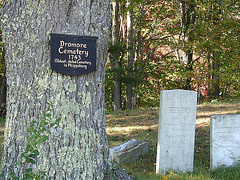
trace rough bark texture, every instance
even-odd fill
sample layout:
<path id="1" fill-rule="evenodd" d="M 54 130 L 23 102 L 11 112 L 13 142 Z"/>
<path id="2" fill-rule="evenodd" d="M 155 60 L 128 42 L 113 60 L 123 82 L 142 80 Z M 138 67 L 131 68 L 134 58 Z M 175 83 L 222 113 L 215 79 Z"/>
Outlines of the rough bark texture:
<path id="1" fill-rule="evenodd" d="M 6 50 L 6 70 L 8 90 L 7 91 L 7 111 L 4 148 L 2 163 L 3 168 L 13 168 L 17 159 L 24 149 L 27 142 L 27 128 L 30 122 L 37 119 L 43 112 L 46 107 L 46 101 L 51 104 L 53 120 L 61 116 L 61 120 L 58 126 L 51 130 L 50 139 L 40 147 L 40 155 L 37 161 L 35 168 L 47 172 L 48 179 L 91 179 L 103 179 L 106 172 L 108 147 L 106 136 L 104 105 L 104 84 L 105 66 L 108 44 L 110 12 L 109 11 L 110 0 L 7 0 L 1 10 L 1 22 L 3 34 L 3 38 Z M 53 72 L 50 68 L 50 38 L 49 33 L 75 34 L 78 35 L 97 36 L 97 68 L 96 72 L 80 76 L 67 76 Z M 17 168 L 13 170 L 20 176 L 22 171 Z"/>

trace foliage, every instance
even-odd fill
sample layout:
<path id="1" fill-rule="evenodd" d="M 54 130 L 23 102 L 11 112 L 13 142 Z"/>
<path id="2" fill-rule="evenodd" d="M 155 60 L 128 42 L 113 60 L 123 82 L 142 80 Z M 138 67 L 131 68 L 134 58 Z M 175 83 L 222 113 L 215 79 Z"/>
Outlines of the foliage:
<path id="1" fill-rule="evenodd" d="M 113 49 L 120 52 L 119 58 L 121 73 L 117 74 L 121 81 L 122 102 L 125 98 L 125 89 L 126 83 L 130 81 L 133 86 L 133 93 L 137 95 L 137 106 L 148 106 L 155 105 L 154 97 L 158 100 L 160 90 L 178 88 L 195 90 L 199 91 L 201 101 L 238 96 L 240 91 L 239 82 L 240 78 L 239 53 L 240 43 L 239 39 L 240 33 L 239 34 L 240 21 L 238 11 L 240 5 L 240 1 L 230 0 L 218 1 L 212 0 L 198 0 L 176 1 L 167 0 L 155 1 L 151 0 L 147 1 L 140 0 L 133 2 L 132 6 L 126 7 L 126 1 L 117 1 L 120 6 L 120 11 L 119 16 L 122 21 L 118 23 L 120 28 L 119 35 L 119 40 L 121 44 L 127 45 L 125 27 L 127 22 L 126 15 L 129 8 L 133 8 L 134 14 L 133 28 L 134 30 L 134 43 L 133 50 L 135 55 L 134 59 L 133 78 L 127 79 L 127 49 L 122 45 L 111 48 L 110 55 Z M 113 88 L 110 88 L 114 79 L 106 78 L 106 95 L 107 108 L 111 108 L 113 103 Z M 108 76 L 114 72 L 108 64 L 107 68 Z"/>
<path id="2" fill-rule="evenodd" d="M 1 74 L 2 76 L 1 72 L 2 73 L 4 68 L 3 55 L 3 47 L 2 36 L 2 32 L 0 28 L 0 76 Z M 3 2 L 0 0 L 0 9 L 1 7 Z"/>
<path id="3" fill-rule="evenodd" d="M 133 108 L 139 100 L 139 85 L 143 83 L 143 72 L 147 65 L 150 58 L 154 51 L 152 48 L 157 47 L 159 43 L 155 43 L 150 36 L 156 29 L 154 28 L 158 22 L 149 20 L 148 14 L 148 10 L 154 5 L 155 1 L 136 0 L 131 2 L 130 6 L 126 1 L 116 1 L 119 6 L 119 13 L 117 14 L 120 20 L 117 22 L 119 27 L 118 37 L 111 37 L 110 44 L 117 38 L 119 42 L 119 45 L 110 45 L 109 49 L 110 57 L 109 65 L 107 65 L 106 92 L 106 99 L 107 107 L 111 107 L 113 103 L 113 88 L 108 87 L 115 81 L 119 81 L 121 85 L 121 103 L 124 108 L 126 92 L 126 86 L 131 83 L 132 87 L 132 94 Z M 128 18 L 128 12 L 132 9 L 133 11 L 133 21 L 132 26 L 134 34 L 133 37 L 133 46 L 128 45 L 128 39 L 127 35 L 128 31 L 128 24 L 127 26 Z M 111 63 L 115 52 L 119 52 L 118 61 L 120 66 L 117 70 Z M 134 52 L 133 63 L 133 68 L 131 69 L 128 65 L 128 53 L 130 50 Z M 132 77 L 128 76 L 129 72 L 133 73 Z"/>
<path id="4" fill-rule="evenodd" d="M 0 75 L 3 76 L 4 76 L 5 66 L 4 56 L 3 51 L 3 47 L 2 36 L 2 32 L 0 28 Z"/>
<path id="5" fill-rule="evenodd" d="M 32 121 L 28 129 L 27 128 L 28 136 L 27 134 L 28 141 L 27 146 L 25 150 L 21 155 L 16 163 L 17 169 L 19 169 L 19 167 L 22 167 L 24 171 L 23 173 L 23 177 L 20 179 L 27 180 L 40 180 L 46 175 L 44 171 L 33 172 L 33 170 L 32 165 L 36 165 L 36 160 L 39 155 L 39 145 L 43 143 L 48 140 L 48 134 L 50 134 L 50 129 L 56 125 L 60 120 L 60 118 L 59 118 L 52 123 L 50 121 L 51 115 L 51 111 L 50 106 L 48 103 L 48 107 L 45 111 L 42 117 L 36 121 Z M 14 180 L 18 180 L 20 178 L 15 175 L 14 170 L 15 168 L 9 170 L 8 177 L 9 178 Z M 2 175 L 0 176 L 5 177 L 3 173 Z"/>
<path id="6" fill-rule="evenodd" d="M 5 66 L 4 53 L 2 37 L 2 32 L 0 27 L 0 116 L 3 117 L 5 116 L 6 108 L 6 83 Z M 3 1 L 0 1 L 0 8 L 1 8 Z"/>

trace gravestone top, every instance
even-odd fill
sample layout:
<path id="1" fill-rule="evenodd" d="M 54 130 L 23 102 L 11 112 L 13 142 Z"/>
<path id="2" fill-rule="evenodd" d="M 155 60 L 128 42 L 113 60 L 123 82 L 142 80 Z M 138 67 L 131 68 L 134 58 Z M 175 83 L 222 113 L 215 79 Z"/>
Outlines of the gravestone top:
<path id="1" fill-rule="evenodd" d="M 130 139 L 130 140 L 119 145 L 112 148 L 113 151 L 118 152 L 122 151 L 127 150 L 134 147 L 138 145 L 141 141 L 140 141 L 136 139 Z"/>
<path id="2" fill-rule="evenodd" d="M 50 33 L 51 39 L 51 66 L 52 70 L 56 71 L 56 72 L 68 75 L 81 75 L 92 72 L 96 71 L 96 43 L 97 37 L 85 36 L 72 35 L 58 34 Z"/>

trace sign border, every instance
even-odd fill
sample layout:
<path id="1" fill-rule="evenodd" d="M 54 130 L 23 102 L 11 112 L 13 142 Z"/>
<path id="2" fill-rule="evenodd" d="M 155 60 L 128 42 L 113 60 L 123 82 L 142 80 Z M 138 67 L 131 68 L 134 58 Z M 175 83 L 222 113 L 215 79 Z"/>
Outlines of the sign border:
<path id="1" fill-rule="evenodd" d="M 50 35 L 50 65 L 52 70 L 58 73 L 60 73 L 66 75 L 73 76 L 77 76 L 86 74 L 91 73 L 95 71 L 96 71 L 96 63 L 98 62 L 95 62 L 95 66 L 94 70 L 93 70 L 89 72 L 78 73 L 69 71 L 64 72 L 60 70 L 58 72 L 57 68 L 53 68 L 53 64 L 56 64 L 53 61 L 53 56 L 52 41 L 52 37 L 71 37 L 75 38 L 73 37 L 84 39 L 95 40 L 95 61 L 97 61 L 97 43 L 98 37 L 94 36 L 85 36 L 79 35 L 65 34 L 52 33 L 48 34 Z M 79 72 L 78 70 L 77 72 Z"/>

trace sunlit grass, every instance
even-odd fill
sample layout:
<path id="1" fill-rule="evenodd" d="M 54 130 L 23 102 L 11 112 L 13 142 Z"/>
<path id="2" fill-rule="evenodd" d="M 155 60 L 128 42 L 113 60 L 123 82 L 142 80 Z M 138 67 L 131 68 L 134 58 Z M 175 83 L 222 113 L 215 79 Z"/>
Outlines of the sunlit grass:
<path id="1" fill-rule="evenodd" d="M 170 172 L 165 176 L 156 175 L 156 150 L 158 127 L 159 108 L 138 109 L 130 111 L 120 111 L 106 115 L 107 123 L 107 130 L 109 145 L 114 146 L 131 139 L 134 138 L 148 141 L 150 149 L 148 154 L 140 159 L 140 160 L 123 165 L 127 171 L 134 179 L 141 180 L 167 179 L 172 180 L 189 180 L 187 179 L 196 180 L 217 180 L 221 179 L 225 180 L 240 180 L 240 168 L 238 167 L 227 169 L 222 169 L 214 171 L 210 171 L 210 116 L 215 115 L 240 113 L 240 100 L 234 101 L 225 101 L 201 104 L 197 106 L 197 113 L 195 137 L 194 167 L 193 173 L 177 173 L 173 171 Z"/>

